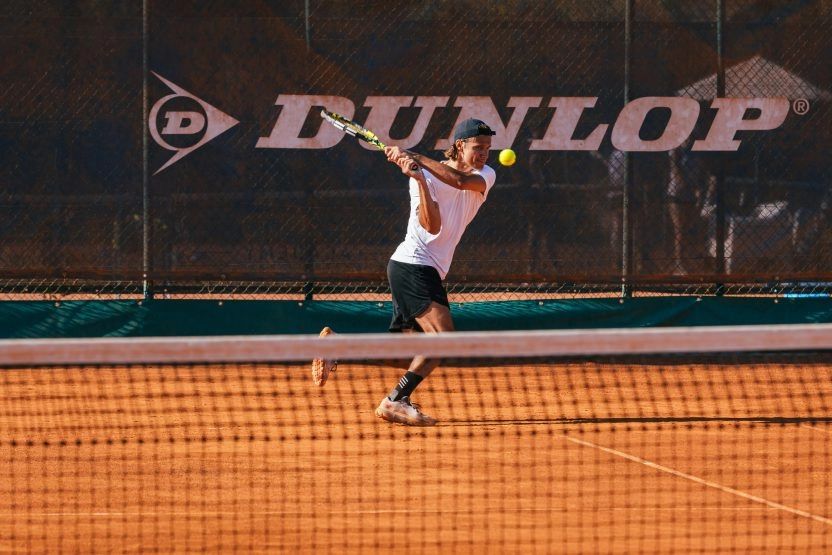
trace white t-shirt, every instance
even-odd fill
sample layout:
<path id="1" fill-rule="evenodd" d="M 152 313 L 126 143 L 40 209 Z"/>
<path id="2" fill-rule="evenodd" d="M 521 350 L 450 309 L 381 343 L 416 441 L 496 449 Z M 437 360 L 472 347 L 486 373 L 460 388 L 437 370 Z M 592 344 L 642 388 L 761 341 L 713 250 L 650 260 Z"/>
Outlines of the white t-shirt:
<path id="1" fill-rule="evenodd" d="M 431 196 L 438 203 L 441 220 L 440 232 L 434 236 L 419 224 L 418 211 L 420 201 L 419 184 L 413 177 L 409 180 L 410 203 L 410 214 L 405 238 L 390 258 L 395 261 L 412 264 L 427 265 L 436 268 L 443 280 L 447 274 L 453 258 L 454 252 L 465 230 L 476 214 L 496 181 L 495 171 L 486 164 L 481 171 L 476 169 L 473 173 L 483 176 L 487 187 L 484 193 L 474 191 L 457 189 L 445 183 L 427 170 L 423 170 Z"/>

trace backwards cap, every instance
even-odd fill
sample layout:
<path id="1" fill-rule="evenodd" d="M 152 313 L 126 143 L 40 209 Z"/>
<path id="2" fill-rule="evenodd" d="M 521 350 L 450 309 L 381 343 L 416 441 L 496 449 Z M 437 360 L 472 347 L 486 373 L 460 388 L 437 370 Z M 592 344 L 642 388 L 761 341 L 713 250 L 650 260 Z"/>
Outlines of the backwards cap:
<path id="1" fill-rule="evenodd" d="M 455 128 L 453 139 L 454 141 L 482 135 L 491 136 L 496 134 L 486 123 L 478 119 L 471 118 L 463 121 Z"/>

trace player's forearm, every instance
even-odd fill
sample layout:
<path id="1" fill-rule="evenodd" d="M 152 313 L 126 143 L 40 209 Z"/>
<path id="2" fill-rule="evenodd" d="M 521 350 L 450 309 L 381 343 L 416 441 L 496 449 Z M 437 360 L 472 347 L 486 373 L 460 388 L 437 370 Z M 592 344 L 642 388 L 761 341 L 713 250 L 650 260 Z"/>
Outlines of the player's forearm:
<path id="1" fill-rule="evenodd" d="M 442 163 L 424 155 L 413 153 L 407 153 L 421 166 L 425 168 L 445 183 L 457 189 L 484 192 L 486 188 L 485 180 L 480 175 L 463 173 L 448 165 Z"/>
<path id="2" fill-rule="evenodd" d="M 420 225 L 431 234 L 438 234 L 441 228 L 441 217 L 438 204 L 431 196 L 425 180 L 417 180 L 419 185 L 420 199 L 418 214 Z"/>

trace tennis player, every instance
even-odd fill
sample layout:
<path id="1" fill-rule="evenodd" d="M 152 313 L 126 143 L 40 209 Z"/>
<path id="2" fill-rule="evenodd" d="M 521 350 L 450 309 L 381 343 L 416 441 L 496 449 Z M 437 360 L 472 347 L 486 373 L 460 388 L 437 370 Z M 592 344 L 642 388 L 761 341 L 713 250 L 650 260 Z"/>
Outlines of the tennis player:
<path id="1" fill-rule="evenodd" d="M 465 230 L 484 202 L 496 179 L 495 171 L 486 164 L 494 131 L 480 119 L 466 119 L 454 130 L 453 143 L 444 153 L 445 160 L 440 161 L 393 146 L 384 148 L 389 161 L 396 164 L 409 179 L 410 211 L 405 238 L 392 255 L 387 270 L 392 295 L 393 315 L 389 330 L 393 332 L 446 332 L 454 330 L 447 294 L 443 282 L 450 268 L 456 248 Z M 376 410 L 376 415 L 385 421 L 416 426 L 430 426 L 436 423 L 435 419 L 422 413 L 410 400 L 414 390 L 438 365 L 439 360 L 417 356 L 391 392 L 383 398 Z M 316 360 L 313 364 L 313 378 L 320 386 L 334 365 L 334 361 Z M 322 337 L 333 332 L 328 328 L 324 328 Z"/>

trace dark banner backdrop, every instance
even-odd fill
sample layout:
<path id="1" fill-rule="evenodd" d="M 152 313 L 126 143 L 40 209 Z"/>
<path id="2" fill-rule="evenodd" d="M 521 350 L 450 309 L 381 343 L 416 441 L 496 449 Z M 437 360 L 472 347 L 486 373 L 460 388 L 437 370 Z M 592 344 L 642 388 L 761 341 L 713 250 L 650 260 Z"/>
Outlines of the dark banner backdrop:
<path id="1" fill-rule="evenodd" d="M 457 120 L 476 114 L 498 129 L 492 161 L 499 177 L 495 188 L 461 244 L 448 280 L 453 291 L 585 291 L 623 287 L 633 291 L 662 287 L 684 292 L 744 292 L 750 287 L 820 288 L 832 278 L 830 199 L 832 5 L 824 0 L 773 2 L 748 0 L 539 2 L 215 1 L 78 2 L 13 0 L 0 9 L 0 76 L 0 280 L 11 293 L 78 290 L 157 293 L 181 290 L 246 293 L 301 291 L 375 292 L 384 288 L 385 262 L 404 234 L 408 199 L 405 179 L 383 156 L 320 125 L 322 105 L 373 126 L 384 139 L 439 157 Z M 728 140 L 740 141 L 737 150 L 713 150 L 714 138 L 729 118 Z M 500 167 L 496 150 L 510 147 L 518 153 L 515 166 Z M 734 99 L 720 108 L 715 97 Z"/>

